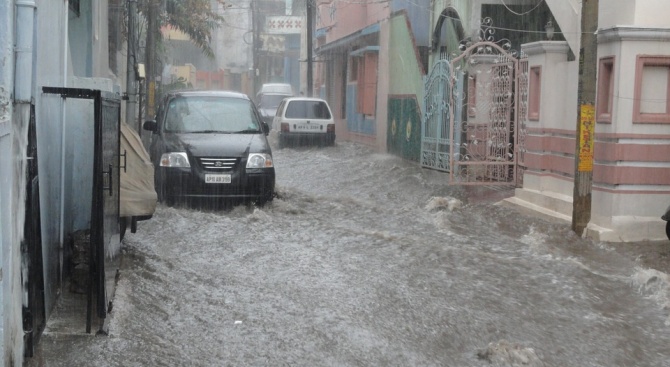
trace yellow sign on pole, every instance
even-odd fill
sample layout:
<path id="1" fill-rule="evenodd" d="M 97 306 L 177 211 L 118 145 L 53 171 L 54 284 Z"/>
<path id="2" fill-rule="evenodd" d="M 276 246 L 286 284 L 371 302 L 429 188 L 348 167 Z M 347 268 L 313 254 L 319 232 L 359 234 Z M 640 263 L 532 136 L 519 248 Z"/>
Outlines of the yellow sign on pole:
<path id="1" fill-rule="evenodd" d="M 580 112 L 580 129 L 578 138 L 579 142 L 578 171 L 583 172 L 590 172 L 593 170 L 594 150 L 595 117 L 595 105 L 587 104 L 585 105 L 581 105 Z"/>
<path id="2" fill-rule="evenodd" d="M 155 80 L 154 82 L 153 80 L 149 82 L 148 94 L 147 99 L 147 116 L 153 118 L 155 113 Z"/>

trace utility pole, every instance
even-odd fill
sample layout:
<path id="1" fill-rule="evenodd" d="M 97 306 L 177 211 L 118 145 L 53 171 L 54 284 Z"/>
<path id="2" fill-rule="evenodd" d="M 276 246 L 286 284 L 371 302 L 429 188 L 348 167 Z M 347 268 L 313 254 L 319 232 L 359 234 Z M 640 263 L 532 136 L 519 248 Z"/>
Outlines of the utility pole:
<path id="1" fill-rule="evenodd" d="M 581 33 L 579 67 L 578 110 L 578 117 L 576 123 L 575 173 L 573 199 L 572 230 L 581 236 L 586 228 L 591 218 L 593 168 L 594 154 L 593 156 L 595 128 L 596 71 L 597 67 L 597 42 L 595 33 L 598 28 L 598 12 L 599 0 L 582 0 L 581 19 Z"/>
<path id="2" fill-rule="evenodd" d="M 156 33 L 157 17 L 157 2 L 160 0 L 149 0 L 147 19 L 146 49 L 145 56 L 146 80 L 145 84 L 146 90 L 145 97 L 146 95 L 145 119 L 149 120 L 154 118 L 155 98 L 155 71 L 156 67 L 155 63 L 156 47 L 156 41 L 155 37 Z"/>
<path id="3" fill-rule="evenodd" d="M 126 123 L 132 126 L 131 123 L 135 121 L 136 103 L 137 90 L 136 83 L 136 56 L 135 52 L 136 42 L 135 19 L 135 15 L 137 12 L 137 0 L 128 0 L 128 25 L 127 48 L 127 64 L 126 87 L 127 100 L 126 107 Z M 137 126 L 137 131 L 141 136 L 141 126 Z"/>
<path id="4" fill-rule="evenodd" d="M 252 87 L 251 96 L 255 96 L 255 95 L 258 90 L 257 80 L 258 62 L 258 51 L 259 45 L 258 22 L 257 5 L 255 5 L 255 0 L 251 0 L 250 3 L 251 8 L 252 24 L 252 73 L 251 77 Z"/>
<path id="5" fill-rule="evenodd" d="M 307 96 L 312 98 L 313 94 L 313 30 L 313 0 L 306 0 L 306 14 L 307 34 L 306 38 L 307 56 Z"/>

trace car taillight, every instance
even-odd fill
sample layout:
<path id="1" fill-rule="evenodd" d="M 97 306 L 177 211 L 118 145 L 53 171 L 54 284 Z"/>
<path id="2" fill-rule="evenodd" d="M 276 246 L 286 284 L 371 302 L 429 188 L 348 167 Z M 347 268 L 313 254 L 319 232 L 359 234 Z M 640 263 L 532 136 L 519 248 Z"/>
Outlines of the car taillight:
<path id="1" fill-rule="evenodd" d="M 287 123 L 281 123 L 280 128 L 282 132 L 288 132 L 290 131 L 289 126 L 289 124 Z"/>
<path id="2" fill-rule="evenodd" d="M 335 125 L 333 124 L 328 124 L 327 127 L 327 133 L 334 133 L 335 131 Z"/>

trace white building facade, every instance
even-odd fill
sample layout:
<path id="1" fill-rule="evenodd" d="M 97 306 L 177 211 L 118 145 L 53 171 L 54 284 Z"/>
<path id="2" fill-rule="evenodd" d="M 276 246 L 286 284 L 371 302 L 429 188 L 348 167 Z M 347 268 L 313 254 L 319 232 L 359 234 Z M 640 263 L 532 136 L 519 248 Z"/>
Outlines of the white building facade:
<path id="1" fill-rule="evenodd" d="M 670 24 L 663 15 L 670 12 L 670 2 L 662 0 L 600 0 L 598 12 L 597 51 L 597 97 L 595 109 L 595 133 L 591 220 L 586 231 L 586 236 L 602 241 L 621 242 L 666 239 L 664 222 L 660 218 L 670 203 Z M 508 201 L 567 221 L 571 220 L 575 168 L 574 161 L 578 104 L 577 97 L 579 61 L 569 53 L 579 55 L 581 3 L 575 0 L 546 0 L 565 37 L 565 42 L 546 41 L 527 44 L 522 47 L 529 57 L 530 95 L 539 99 L 535 106 L 530 103 L 525 147 L 523 187 L 516 190 L 515 196 Z"/>
<path id="2" fill-rule="evenodd" d="M 28 236 L 36 237 L 41 259 L 30 259 L 30 264 L 40 263 L 39 315 L 33 313 L 29 317 L 39 318 L 42 327 L 52 311 L 62 290 L 63 261 L 70 232 L 90 227 L 91 201 L 90 188 L 86 183 L 92 181 L 93 111 L 91 101 L 67 100 L 57 95 L 42 93 L 42 87 L 70 87 L 96 89 L 120 94 L 125 65 L 121 66 L 120 42 L 110 50 L 110 40 L 120 40 L 119 34 L 109 35 L 110 23 L 120 24 L 119 19 L 110 16 L 110 10 L 126 3 L 115 0 L 88 1 L 0 0 L 0 249 L 0 316 L 0 358 L 4 366 L 23 366 L 25 339 L 23 308 L 28 306 L 28 266 L 25 247 Z M 28 172 L 30 164 L 37 160 L 36 173 L 39 178 L 39 198 L 31 197 L 40 204 L 38 212 L 31 211 L 27 202 Z M 27 230 L 24 224 L 38 217 L 38 230 Z M 29 125 L 35 126 L 34 140 L 29 138 Z M 35 152 L 30 152 L 28 146 L 35 144 Z"/>

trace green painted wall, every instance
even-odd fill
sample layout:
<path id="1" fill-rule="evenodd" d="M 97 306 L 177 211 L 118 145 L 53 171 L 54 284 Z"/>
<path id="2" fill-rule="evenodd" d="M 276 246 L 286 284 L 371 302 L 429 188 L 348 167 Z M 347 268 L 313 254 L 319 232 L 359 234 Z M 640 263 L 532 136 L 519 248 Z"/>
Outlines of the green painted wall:
<path id="1" fill-rule="evenodd" d="M 415 47 L 408 28 L 407 18 L 401 14 L 393 17 L 390 21 L 390 39 L 389 62 L 390 79 L 389 88 L 389 94 L 395 94 L 416 95 L 422 98 L 423 88 L 423 76 Z"/>
<path id="2" fill-rule="evenodd" d="M 387 132 L 387 149 L 389 153 L 411 160 L 419 161 L 421 136 L 421 111 L 420 104 L 423 99 L 424 79 L 422 68 L 408 25 L 408 21 L 404 14 L 399 14 L 390 19 L 389 86 L 388 97 Z"/>
<path id="3" fill-rule="evenodd" d="M 421 120 L 422 114 L 421 107 L 424 96 L 424 84 L 425 76 L 408 25 L 407 18 L 402 12 L 390 18 L 389 61 L 389 81 L 387 117 L 387 152 L 415 161 L 420 161 L 421 137 Z M 460 20 L 452 21 L 447 21 L 445 29 L 448 48 L 456 50 L 460 39 L 456 35 L 454 28 L 462 24 L 466 35 L 468 32 L 468 26 L 473 8 L 471 0 L 437 0 L 434 4 L 433 10 L 435 15 L 431 19 L 431 37 L 439 16 L 447 6 L 453 7 L 457 12 Z M 435 53 L 430 56 L 430 66 L 431 68 Z"/>

